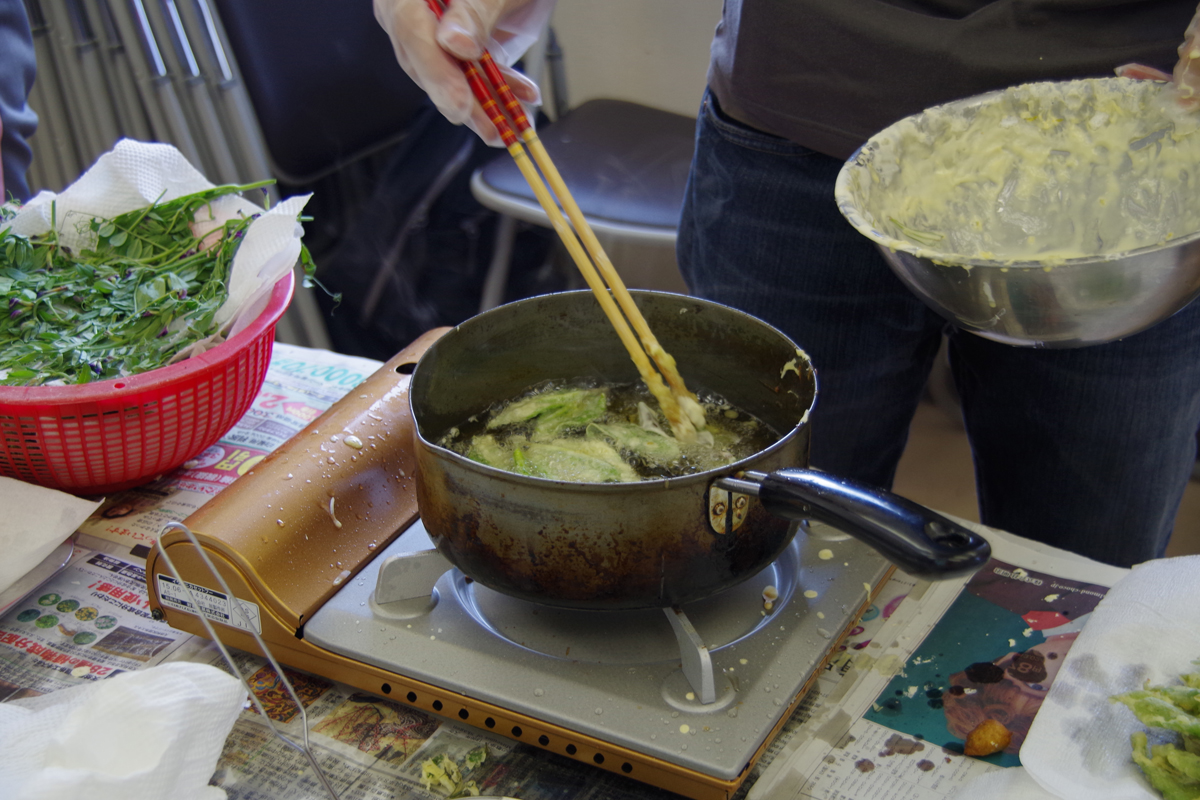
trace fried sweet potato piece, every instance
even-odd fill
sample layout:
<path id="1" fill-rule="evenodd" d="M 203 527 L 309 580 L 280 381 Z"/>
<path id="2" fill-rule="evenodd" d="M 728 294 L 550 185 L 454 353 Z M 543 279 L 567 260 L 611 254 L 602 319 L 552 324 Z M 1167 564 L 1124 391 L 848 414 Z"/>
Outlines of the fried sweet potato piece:
<path id="1" fill-rule="evenodd" d="M 972 730 L 967 736 L 964 753 L 969 756 L 987 756 L 1003 750 L 1007 747 L 1012 738 L 1012 733 L 1001 723 L 992 719 L 986 719 Z"/>

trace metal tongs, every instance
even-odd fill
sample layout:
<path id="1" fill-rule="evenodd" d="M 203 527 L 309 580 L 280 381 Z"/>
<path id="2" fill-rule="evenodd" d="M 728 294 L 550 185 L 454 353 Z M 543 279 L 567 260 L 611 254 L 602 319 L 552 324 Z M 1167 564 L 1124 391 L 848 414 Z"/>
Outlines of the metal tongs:
<path id="1" fill-rule="evenodd" d="M 502 140 L 630 355 L 642 379 L 661 407 L 675 436 L 682 441 L 695 441 L 697 430 L 705 428 L 705 416 L 696 396 L 687 389 L 672 357 L 658 342 L 570 192 L 526 115 L 489 52 L 485 50 L 477 62 L 459 61 L 471 90 L 499 133 Z M 425 0 L 439 20 L 444 12 L 441 0 Z"/>
<path id="2" fill-rule="evenodd" d="M 232 675 L 239 679 L 263 721 L 279 741 L 304 755 L 326 794 L 333 800 L 340 800 L 340 796 L 334 787 L 330 776 L 323 771 L 309 740 L 309 726 L 305 706 L 268 645 L 257 631 L 241 602 L 237 600 L 232 589 L 214 565 L 194 533 L 184 523 L 172 521 L 166 524 L 160 531 L 157 548 L 172 575 L 187 595 L 196 615 L 204 626 L 209 638 L 219 650 Z M 170 530 L 178 530 L 184 534 L 204 564 L 226 594 L 244 629 L 252 636 L 299 713 L 302 732 L 301 741 L 296 741 L 277 727 L 237 664 L 206 614 L 201 600 L 187 581 L 181 575 L 161 542 L 162 535 Z"/>

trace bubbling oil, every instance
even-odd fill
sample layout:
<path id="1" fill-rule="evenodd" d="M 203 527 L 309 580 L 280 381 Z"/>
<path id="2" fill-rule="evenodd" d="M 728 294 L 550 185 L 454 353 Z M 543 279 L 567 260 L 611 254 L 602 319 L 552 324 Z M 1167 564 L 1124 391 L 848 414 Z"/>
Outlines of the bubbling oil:
<path id="1" fill-rule="evenodd" d="M 693 442 L 682 442 L 670 435 L 670 428 L 645 385 L 641 382 L 624 384 L 556 381 L 543 383 L 516 397 L 501 401 L 443 433 L 436 444 L 477 461 L 511 471 L 538 475 L 521 466 L 529 463 L 528 454 L 547 447 L 566 448 L 568 452 L 583 451 L 594 456 L 594 441 L 607 442 L 629 470 L 620 470 L 620 477 L 578 478 L 584 482 L 633 481 L 680 477 L 710 470 L 753 456 L 779 440 L 780 434 L 761 421 L 713 393 L 701 391 L 697 395 L 706 417 L 706 427 Z M 575 390 L 604 393 L 603 411 L 585 422 L 573 420 L 551 433 L 538 418 L 497 426 L 496 422 L 513 406 L 543 396 Z M 616 439 L 605 434 L 614 430 L 644 432 L 634 435 L 632 444 L 623 436 Z"/>

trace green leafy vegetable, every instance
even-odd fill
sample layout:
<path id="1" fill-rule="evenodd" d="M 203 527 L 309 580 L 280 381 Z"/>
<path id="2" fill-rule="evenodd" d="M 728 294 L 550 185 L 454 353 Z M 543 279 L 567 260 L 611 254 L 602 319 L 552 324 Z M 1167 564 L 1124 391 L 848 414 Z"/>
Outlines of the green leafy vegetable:
<path id="1" fill-rule="evenodd" d="M 698 432 L 694 442 L 683 443 L 672 436 L 664 421 L 646 402 L 649 392 L 640 384 L 613 384 L 598 388 L 591 383 L 570 387 L 547 382 L 530 389 L 509 402 L 501 402 L 445 431 L 438 444 L 479 464 L 528 476 L 573 482 L 622 482 L 676 477 L 714 469 L 757 453 L 778 439 L 777 434 L 751 416 L 734 409 L 723 402 L 711 402 L 704 408 L 708 422 L 706 429 Z"/>
<path id="2" fill-rule="evenodd" d="M 599 438 L 609 441 L 619 450 L 628 451 L 657 463 L 670 463 L 680 458 L 681 448 L 677 440 L 662 433 L 629 423 L 613 423 L 607 424 L 593 423 L 588 425 L 586 435 L 591 438 Z"/>
<path id="3" fill-rule="evenodd" d="M 1200 718 L 1178 707 L 1170 698 L 1155 690 L 1148 689 L 1128 693 L 1112 698 L 1130 708 L 1142 723 L 1152 727 L 1160 727 L 1195 738 L 1200 740 Z"/>
<path id="4" fill-rule="evenodd" d="M 464 771 L 469 772 L 481 764 L 486 760 L 487 752 L 487 747 L 485 745 L 468 752 L 464 758 L 463 763 Z"/>
<path id="5" fill-rule="evenodd" d="M 622 459 L 620 455 L 613 447 L 602 441 L 585 439 L 561 439 L 551 443 L 533 443 L 524 449 L 518 448 L 514 452 L 517 462 L 517 471 L 528 475 L 566 481 L 599 483 L 637 481 L 639 477 L 634 469 Z"/>
<path id="6" fill-rule="evenodd" d="M 0 314 L 0 385 L 80 384 L 140 373 L 165 365 L 179 351 L 216 333 L 215 314 L 227 297 L 227 282 L 233 259 L 252 218 L 236 217 L 201 239 L 193 230 L 193 221 L 206 215 L 205 208 L 217 198 L 265 186 L 270 182 L 223 186 L 138 209 L 109 219 L 91 219 L 86 225 L 96 239 L 93 248 L 74 252 L 59 243 L 54 219 L 49 233 L 31 237 L 18 236 L 8 228 L 0 229 L 0 290 L 7 303 L 6 314 Z M 315 268 L 308 250 L 301 245 L 301 263 L 310 279 Z"/>
<path id="7" fill-rule="evenodd" d="M 534 437 L 541 439 L 553 439 L 567 430 L 584 427 L 604 414 L 607 407 L 607 395 L 603 389 L 566 389 L 539 393 L 512 403 L 488 421 L 487 426 L 489 430 L 532 421 L 534 425 Z"/>
<path id="8" fill-rule="evenodd" d="M 1200 764 L 1200 757 L 1169 744 L 1154 745 L 1148 748 L 1148 738 L 1146 732 L 1135 732 L 1131 737 L 1134 761 L 1142 770 L 1150 784 L 1163 795 L 1164 800 L 1194 800 L 1200 796 Z"/>
<path id="9" fill-rule="evenodd" d="M 1183 686 L 1146 687 L 1109 698 L 1113 702 L 1122 703 L 1132 710 L 1140 722 L 1148 726 L 1163 728 L 1179 734 L 1180 747 L 1170 743 L 1149 745 L 1146 732 L 1135 732 L 1131 737 L 1134 760 L 1154 788 L 1162 794 L 1165 800 L 1197 800 L 1200 796 L 1200 715 L 1200 672 L 1181 675 Z"/>
<path id="10" fill-rule="evenodd" d="M 507 451 L 493 436 L 485 434 L 475 437 L 467 454 L 468 458 L 484 465 L 511 471 L 514 467 L 514 461 L 513 454 Z"/>
<path id="11" fill-rule="evenodd" d="M 479 796 L 480 792 L 475 780 L 467 780 L 463 777 L 485 761 L 487 756 L 487 747 L 484 745 L 469 752 L 464 756 L 462 768 L 451 758 L 444 754 L 437 754 L 421 763 L 421 780 L 427 790 L 435 790 L 449 798 L 459 798 Z"/>
<path id="12" fill-rule="evenodd" d="M 1200 688 L 1185 686 L 1158 686 L 1132 691 L 1118 696 L 1112 699 L 1129 707 L 1142 722 L 1148 725 L 1164 727 L 1181 732 L 1188 732 L 1174 726 L 1195 727 L 1198 721 L 1194 716 L 1200 713 Z M 1170 716 L 1171 720 L 1159 719 L 1160 715 Z"/>

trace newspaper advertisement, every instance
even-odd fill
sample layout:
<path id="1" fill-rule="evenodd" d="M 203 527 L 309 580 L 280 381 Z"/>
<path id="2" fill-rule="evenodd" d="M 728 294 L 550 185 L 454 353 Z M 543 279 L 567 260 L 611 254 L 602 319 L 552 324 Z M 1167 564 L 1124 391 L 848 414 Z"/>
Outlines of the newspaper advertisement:
<path id="1" fill-rule="evenodd" d="M 839 800 L 864 797 L 886 797 L 901 800 L 943 800 L 984 772 L 1019 765 L 1019 748 L 1073 641 L 1108 588 L 1127 572 L 991 530 L 980 529 L 993 545 L 993 559 L 968 579 L 917 583 L 873 641 L 851 661 L 841 683 L 821 699 L 816 711 L 784 744 L 748 794 L 749 800 Z M 1002 723 L 1011 737 L 1001 751 L 984 756 L 966 756 L 964 743 L 974 728 L 989 717 Z"/>
<path id="2" fill-rule="evenodd" d="M 84 550 L 63 570 L 0 617 L 0 701 L 42 694 L 71 686 L 83 680 L 100 680 L 123 671 L 138 670 L 164 661 L 192 636 L 151 618 L 146 590 L 144 563 L 137 558 L 124 558 L 94 550 Z"/>
<path id="3" fill-rule="evenodd" d="M 130 547 L 151 545 L 168 522 L 183 520 L 226 486 L 249 471 L 268 454 L 279 447 L 379 367 L 379 361 L 275 343 L 265 383 L 247 413 L 226 435 L 175 471 L 156 480 L 105 499 L 99 509 L 80 528 L 80 532 Z"/>

